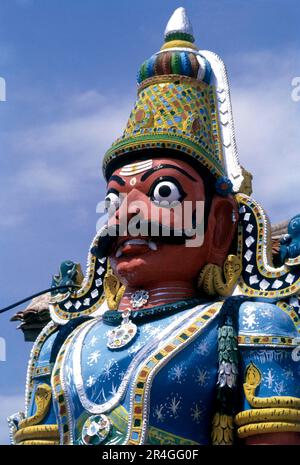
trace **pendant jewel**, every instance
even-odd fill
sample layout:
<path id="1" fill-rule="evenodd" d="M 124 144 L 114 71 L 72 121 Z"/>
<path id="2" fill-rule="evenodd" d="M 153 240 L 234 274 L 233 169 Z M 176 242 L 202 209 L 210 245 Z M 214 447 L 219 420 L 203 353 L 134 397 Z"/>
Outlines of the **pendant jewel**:
<path id="1" fill-rule="evenodd" d="M 128 308 L 121 315 L 123 320 L 121 324 L 114 329 L 107 332 L 108 341 L 107 343 L 107 347 L 112 350 L 120 349 L 132 342 L 135 337 L 137 333 L 137 327 L 130 319 L 131 310 Z"/>
<path id="2" fill-rule="evenodd" d="M 82 433 L 82 440 L 84 444 L 89 445 L 98 445 L 102 443 L 106 439 L 110 432 L 111 424 L 109 419 L 106 415 L 103 414 L 99 415 L 94 415 L 88 418 L 85 422 L 83 426 Z"/>
<path id="3" fill-rule="evenodd" d="M 135 291 L 131 296 L 130 305 L 131 303 L 132 308 L 139 308 L 145 305 L 147 302 L 149 298 L 149 292 L 145 290 L 137 290 L 139 291 Z"/>

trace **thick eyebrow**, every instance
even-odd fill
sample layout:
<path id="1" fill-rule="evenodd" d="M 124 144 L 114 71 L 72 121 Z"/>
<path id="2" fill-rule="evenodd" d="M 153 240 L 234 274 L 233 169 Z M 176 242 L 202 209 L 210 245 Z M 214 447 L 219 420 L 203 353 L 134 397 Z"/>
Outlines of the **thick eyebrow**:
<path id="1" fill-rule="evenodd" d="M 183 174 L 191 180 L 195 182 L 197 182 L 197 180 L 183 169 L 175 165 L 167 164 L 161 164 L 159 165 L 154 167 L 150 169 L 145 173 L 142 175 L 141 180 L 141 181 L 145 181 L 150 175 L 159 170 L 165 168 L 171 168 L 176 170 Z"/>
<path id="2" fill-rule="evenodd" d="M 125 181 L 120 177 L 116 175 L 112 175 L 108 181 L 109 184 L 110 181 L 114 181 L 116 182 L 120 185 L 123 186 L 125 185 Z"/>

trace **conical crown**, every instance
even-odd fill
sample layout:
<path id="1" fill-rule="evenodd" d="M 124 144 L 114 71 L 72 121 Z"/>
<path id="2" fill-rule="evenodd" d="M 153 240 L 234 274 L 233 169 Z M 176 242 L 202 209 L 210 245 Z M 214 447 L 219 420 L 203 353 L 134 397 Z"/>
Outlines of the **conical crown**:
<path id="1" fill-rule="evenodd" d="M 210 170 L 216 179 L 229 177 L 237 192 L 243 180 L 241 168 L 238 162 L 236 151 L 229 153 L 227 139 L 227 150 L 225 150 L 224 135 L 228 121 L 220 129 L 220 103 L 218 99 L 218 91 L 223 78 L 224 86 L 228 85 L 226 78 L 219 73 L 224 63 L 214 54 L 199 51 L 195 44 L 192 27 L 184 8 L 178 8 L 170 18 L 165 31 L 165 41 L 161 49 L 142 64 L 138 73 L 138 96 L 122 136 L 114 142 L 105 155 L 103 163 L 104 176 L 108 177 L 118 164 L 135 159 L 140 151 L 160 149 L 168 149 L 176 152 L 186 161 L 192 158 Z M 235 149 L 234 132 L 229 127 L 232 148 Z M 228 88 L 222 102 L 226 100 L 231 111 Z M 208 59 L 205 55 L 212 54 L 212 60 Z M 215 72 L 213 69 L 210 61 L 214 62 Z"/>

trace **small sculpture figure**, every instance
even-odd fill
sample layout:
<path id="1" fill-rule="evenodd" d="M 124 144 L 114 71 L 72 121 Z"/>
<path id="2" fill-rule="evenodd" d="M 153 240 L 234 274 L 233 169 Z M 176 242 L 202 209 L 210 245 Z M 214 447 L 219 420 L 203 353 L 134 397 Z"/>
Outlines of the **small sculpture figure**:
<path id="1" fill-rule="evenodd" d="M 288 234 L 284 235 L 280 242 L 280 257 L 283 264 L 287 259 L 299 257 L 300 253 L 300 215 L 296 215 L 296 216 L 292 218 L 288 226 Z"/>

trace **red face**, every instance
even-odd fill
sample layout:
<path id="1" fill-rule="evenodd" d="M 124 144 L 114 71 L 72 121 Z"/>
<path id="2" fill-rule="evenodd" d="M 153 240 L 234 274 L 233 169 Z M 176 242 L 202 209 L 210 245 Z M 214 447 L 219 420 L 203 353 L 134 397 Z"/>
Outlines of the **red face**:
<path id="1" fill-rule="evenodd" d="M 132 163 L 122 168 L 117 168 L 109 180 L 106 199 L 117 203 L 119 194 L 126 194 L 126 200 L 119 204 L 114 216 L 110 218 L 109 225 L 113 223 L 130 225 L 137 214 L 141 223 L 152 222 L 182 231 L 188 217 L 192 226 L 192 213 L 196 208 L 196 201 L 205 201 L 205 194 L 204 185 L 201 177 L 194 168 L 184 161 L 168 158 L 159 158 L 143 162 L 137 161 L 134 168 Z M 174 243 L 173 239 L 150 234 L 148 227 L 146 235 L 141 227 L 139 236 L 128 233 L 116 238 L 110 250 L 109 257 L 112 268 L 122 283 L 129 287 L 135 288 L 159 285 L 164 282 L 196 282 L 199 272 L 208 261 L 211 247 L 210 242 L 204 237 L 203 245 L 196 247 L 187 247 L 185 240 L 180 239 L 181 243 Z M 176 201 L 179 208 L 170 209 L 169 203 Z"/>

